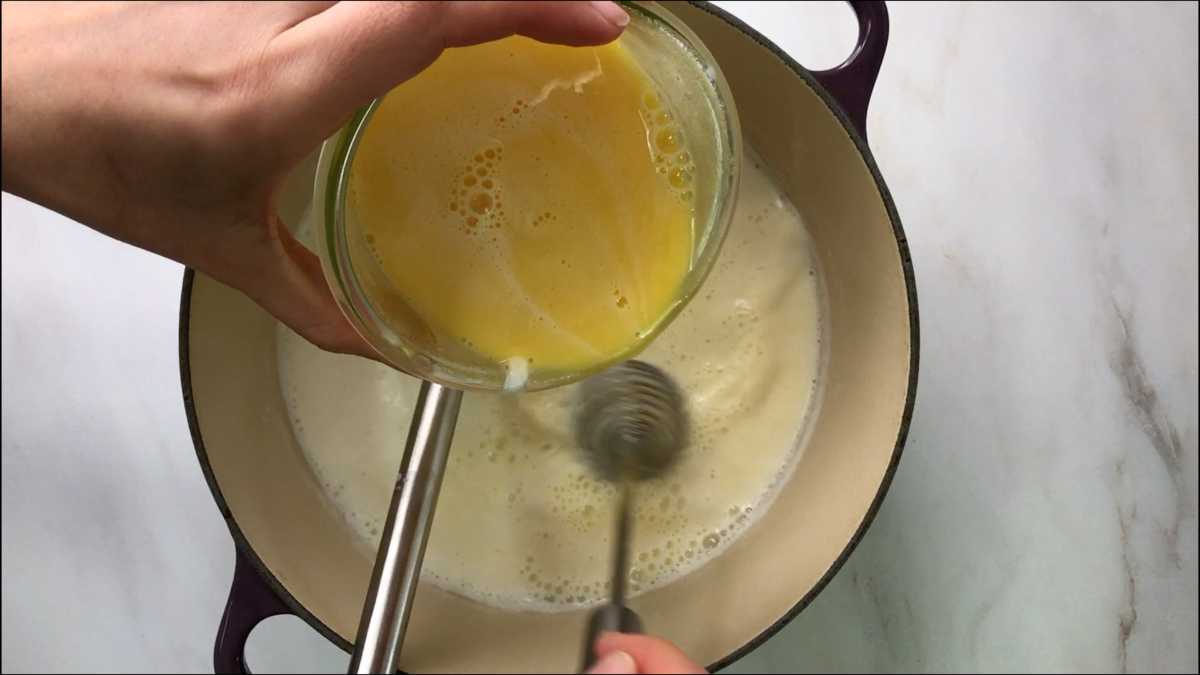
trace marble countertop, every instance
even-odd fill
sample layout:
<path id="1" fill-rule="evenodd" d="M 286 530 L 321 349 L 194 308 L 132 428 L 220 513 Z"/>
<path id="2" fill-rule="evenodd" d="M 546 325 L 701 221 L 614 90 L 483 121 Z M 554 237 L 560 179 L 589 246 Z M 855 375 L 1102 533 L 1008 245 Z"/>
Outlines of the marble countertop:
<path id="1" fill-rule="evenodd" d="M 1197 671 L 1197 6 L 1193 4 L 905 4 L 892 5 L 891 41 L 869 115 L 871 144 L 908 230 L 921 301 L 922 353 L 918 401 L 904 460 L 874 526 L 833 583 L 785 630 L 732 669 L 736 671 Z M 3 545 L 3 670 L 206 671 L 232 571 L 233 546 L 197 466 L 180 399 L 176 338 L 181 269 L 6 194 L 2 201 Z M 730 9 L 809 66 L 830 66 L 846 53 L 855 33 L 851 12 L 839 5 L 728 3 Z M 269 620 L 252 638 L 248 656 L 258 671 L 341 671 L 348 658 L 295 618 Z"/>

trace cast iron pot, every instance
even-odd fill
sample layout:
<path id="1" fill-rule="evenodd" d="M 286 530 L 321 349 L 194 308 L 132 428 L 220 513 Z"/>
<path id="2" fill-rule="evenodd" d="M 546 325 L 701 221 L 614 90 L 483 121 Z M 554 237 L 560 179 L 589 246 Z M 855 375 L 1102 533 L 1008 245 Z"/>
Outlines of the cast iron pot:
<path id="1" fill-rule="evenodd" d="M 758 151 L 804 216 L 826 279 L 828 352 L 823 401 L 802 459 L 770 511 L 719 558 L 673 584 L 636 598 L 632 604 L 652 631 L 674 641 L 713 671 L 729 664 L 761 644 L 813 600 L 850 555 L 878 509 L 900 458 L 914 401 L 918 361 L 918 313 L 911 261 L 899 217 L 866 142 L 865 113 L 889 35 L 886 8 L 881 2 L 851 2 L 860 24 L 856 48 L 844 64 L 827 71 L 809 72 L 758 33 L 724 11 L 707 4 L 667 3 L 705 42 L 726 74 L 739 109 L 746 141 Z M 373 562 L 323 495 L 294 439 L 278 383 L 274 320 L 241 294 L 188 269 L 183 280 L 180 331 L 181 379 L 189 424 L 201 467 L 238 548 L 234 579 L 216 639 L 214 665 L 218 672 L 246 671 L 243 648 L 251 629 L 266 617 L 292 613 L 349 652 Z M 419 590 L 401 664 L 411 672 L 567 672 L 576 666 L 586 612 L 551 614 L 502 612 L 423 584 Z M 282 200 L 281 216 L 293 223 L 311 195 L 312 163 L 295 172 Z"/>

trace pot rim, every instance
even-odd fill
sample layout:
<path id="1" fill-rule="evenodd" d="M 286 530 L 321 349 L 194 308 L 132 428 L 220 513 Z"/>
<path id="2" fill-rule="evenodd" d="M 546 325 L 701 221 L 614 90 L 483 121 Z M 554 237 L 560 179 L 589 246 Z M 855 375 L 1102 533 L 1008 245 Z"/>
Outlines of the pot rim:
<path id="1" fill-rule="evenodd" d="M 862 157 L 883 201 L 895 237 L 903 274 L 909 310 L 909 373 L 904 407 L 891 457 L 875 495 L 853 535 L 826 571 L 801 599 L 779 618 L 742 646 L 707 667 L 710 672 L 719 671 L 752 652 L 781 630 L 817 597 L 842 568 L 859 544 L 874 520 L 891 485 L 907 439 L 915 403 L 920 355 L 919 313 L 915 277 L 906 235 L 892 197 L 866 141 L 837 102 L 812 74 L 771 41 L 732 14 L 708 2 L 692 2 L 693 6 L 714 16 L 746 35 L 778 58 L 816 93 L 836 117 Z M 191 387 L 189 332 L 192 288 L 195 280 L 195 271 L 186 267 L 182 280 L 179 331 L 179 354 L 182 395 L 189 428 L 198 460 L 211 493 L 229 529 L 239 554 L 245 556 L 265 584 L 292 612 L 344 651 L 352 652 L 353 646 L 314 615 L 285 588 L 257 554 L 237 523 L 223 495 L 208 458 L 200 428 Z"/>

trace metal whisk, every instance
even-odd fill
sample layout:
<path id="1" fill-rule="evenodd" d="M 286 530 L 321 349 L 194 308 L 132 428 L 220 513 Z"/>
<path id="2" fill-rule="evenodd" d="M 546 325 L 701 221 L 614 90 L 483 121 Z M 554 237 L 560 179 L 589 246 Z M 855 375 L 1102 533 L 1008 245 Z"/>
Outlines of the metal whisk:
<path id="1" fill-rule="evenodd" d="M 575 418 L 575 433 L 586 462 L 597 476 L 617 484 L 619 495 L 609 602 L 592 612 L 585 639 L 582 671 L 595 662 L 593 646 L 600 633 L 610 631 L 630 633 L 642 631 L 640 619 L 625 603 L 633 483 L 661 476 L 674 464 L 687 442 L 688 427 L 682 394 L 672 379 L 660 369 L 641 361 L 627 361 L 589 379 L 582 386 Z"/>

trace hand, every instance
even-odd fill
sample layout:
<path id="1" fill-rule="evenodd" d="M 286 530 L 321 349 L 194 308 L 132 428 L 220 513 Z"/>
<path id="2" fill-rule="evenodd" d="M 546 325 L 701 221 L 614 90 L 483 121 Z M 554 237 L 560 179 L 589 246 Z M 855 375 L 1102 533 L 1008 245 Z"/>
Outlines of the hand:
<path id="1" fill-rule="evenodd" d="M 595 45 L 617 38 L 629 17 L 611 2 L 185 3 L 5 3 L 2 12 L 3 60 L 3 188 L 55 210 L 118 239 L 177 260 L 245 292 L 273 315 L 322 348 L 376 357 L 343 318 L 324 282 L 318 259 L 292 238 L 276 214 L 275 200 L 284 176 L 362 106 L 431 65 L 444 48 L 470 45 L 515 34 L 567 45 Z"/>
<path id="2" fill-rule="evenodd" d="M 702 674 L 707 672 L 692 661 L 675 646 L 661 639 L 648 636 L 616 633 L 605 633 L 598 639 L 594 648 L 599 659 L 589 672 L 595 674 L 675 674 Z"/>

